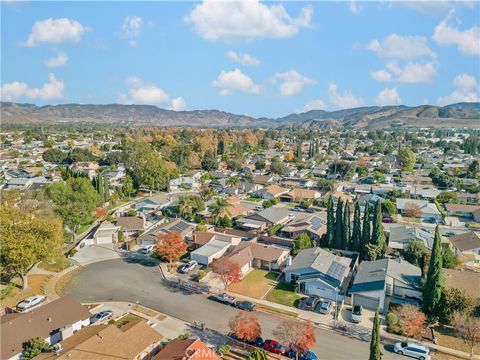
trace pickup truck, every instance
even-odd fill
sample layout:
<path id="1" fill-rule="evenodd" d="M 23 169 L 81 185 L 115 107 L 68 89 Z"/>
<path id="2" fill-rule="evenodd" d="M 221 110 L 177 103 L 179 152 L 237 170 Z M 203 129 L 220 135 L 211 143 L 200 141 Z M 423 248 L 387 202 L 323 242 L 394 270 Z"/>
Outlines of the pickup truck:
<path id="1" fill-rule="evenodd" d="M 218 302 L 223 303 L 229 305 L 235 305 L 236 301 L 236 298 L 226 293 L 220 293 L 222 294 L 217 294 L 213 296 L 212 295 L 212 299 Z"/>

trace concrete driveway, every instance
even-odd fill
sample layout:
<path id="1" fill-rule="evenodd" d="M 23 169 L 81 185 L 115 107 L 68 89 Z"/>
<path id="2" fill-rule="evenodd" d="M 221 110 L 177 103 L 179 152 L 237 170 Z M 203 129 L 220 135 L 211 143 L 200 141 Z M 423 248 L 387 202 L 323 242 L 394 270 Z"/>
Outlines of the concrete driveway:
<path id="1" fill-rule="evenodd" d="M 83 302 L 96 302 L 115 301 L 138 302 L 153 309 L 176 318 L 189 322 L 205 323 L 208 328 L 215 329 L 222 332 L 228 332 L 228 321 L 239 311 L 234 308 L 208 300 L 204 295 L 192 294 L 186 294 L 180 290 L 169 288 L 163 281 L 155 260 L 137 255 L 130 255 L 123 259 L 115 259 L 98 262 L 85 266 L 82 270 L 65 289 L 64 294 L 68 293 L 73 295 Z M 369 343 L 344 336 L 328 330 L 316 329 L 317 343 L 313 349 L 321 359 L 367 359 L 369 352 Z M 273 332 L 283 318 L 258 311 L 257 316 L 262 327 L 262 333 L 265 338 L 273 337 Z M 395 355 L 385 350 L 383 360 L 396 359 L 402 359 Z"/>

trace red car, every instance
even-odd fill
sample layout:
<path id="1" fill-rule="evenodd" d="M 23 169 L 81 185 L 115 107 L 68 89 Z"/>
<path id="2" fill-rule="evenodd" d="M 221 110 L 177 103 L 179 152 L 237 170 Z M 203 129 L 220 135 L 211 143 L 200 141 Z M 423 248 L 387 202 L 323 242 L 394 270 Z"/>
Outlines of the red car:
<path id="1" fill-rule="evenodd" d="M 273 353 L 283 355 L 286 353 L 286 348 L 275 340 L 266 340 L 263 345 L 264 349 Z"/>
<path id="2" fill-rule="evenodd" d="M 392 218 L 386 217 L 385 216 L 382 220 L 383 223 L 395 223 L 395 222 Z"/>

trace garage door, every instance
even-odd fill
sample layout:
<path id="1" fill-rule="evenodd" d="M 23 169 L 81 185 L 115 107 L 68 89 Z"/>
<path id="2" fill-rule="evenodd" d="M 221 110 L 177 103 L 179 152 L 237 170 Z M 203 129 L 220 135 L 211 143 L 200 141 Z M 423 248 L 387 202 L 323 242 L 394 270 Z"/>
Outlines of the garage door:
<path id="1" fill-rule="evenodd" d="M 361 305 L 365 308 L 371 310 L 375 310 L 378 308 L 379 304 L 379 300 L 368 297 L 358 294 L 354 294 L 353 297 L 353 305 Z"/>
<path id="2" fill-rule="evenodd" d="M 334 301 L 335 301 L 335 291 L 333 291 L 329 289 L 319 288 L 309 287 L 307 286 L 306 290 L 307 294 L 312 295 L 316 295 L 324 299 L 328 299 Z"/>

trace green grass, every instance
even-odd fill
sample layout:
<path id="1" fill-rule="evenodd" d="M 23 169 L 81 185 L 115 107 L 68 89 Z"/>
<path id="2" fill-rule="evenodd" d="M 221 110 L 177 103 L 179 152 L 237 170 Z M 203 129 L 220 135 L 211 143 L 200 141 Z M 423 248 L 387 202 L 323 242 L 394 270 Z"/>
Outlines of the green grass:
<path id="1" fill-rule="evenodd" d="M 260 202 L 264 199 L 260 198 L 248 197 L 245 199 L 248 201 L 256 202 Z"/>
<path id="2" fill-rule="evenodd" d="M 266 300 L 288 306 L 295 307 L 299 304 L 298 303 L 302 296 L 294 291 L 294 285 L 287 283 L 283 282 L 279 282 L 266 296 Z"/>
<path id="3" fill-rule="evenodd" d="M 78 229 L 76 234 L 79 235 L 86 231 L 92 224 L 92 223 L 88 224 L 85 224 L 80 226 Z"/>
<path id="4" fill-rule="evenodd" d="M 259 299 L 263 297 L 265 294 L 271 287 L 276 285 L 276 279 L 278 274 L 264 270 L 254 269 L 246 276 L 239 282 L 231 284 L 228 289 L 230 291 Z"/>
<path id="5" fill-rule="evenodd" d="M 259 309 L 269 313 L 277 314 L 282 315 L 293 317 L 295 318 L 299 316 L 299 314 L 298 313 L 284 310 L 269 306 L 263 304 L 255 303 L 255 306 Z"/>
<path id="6" fill-rule="evenodd" d="M 39 263 L 38 267 L 41 269 L 48 271 L 55 272 L 60 272 L 64 270 L 70 266 L 70 261 L 66 258 L 63 256 L 59 256 L 54 259 L 54 262 L 43 261 Z"/>

